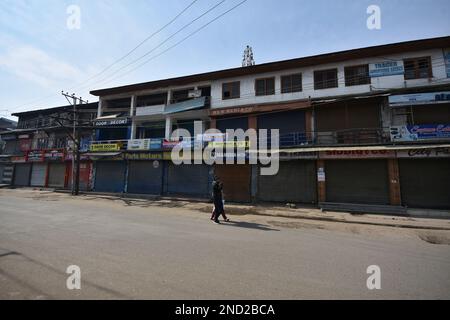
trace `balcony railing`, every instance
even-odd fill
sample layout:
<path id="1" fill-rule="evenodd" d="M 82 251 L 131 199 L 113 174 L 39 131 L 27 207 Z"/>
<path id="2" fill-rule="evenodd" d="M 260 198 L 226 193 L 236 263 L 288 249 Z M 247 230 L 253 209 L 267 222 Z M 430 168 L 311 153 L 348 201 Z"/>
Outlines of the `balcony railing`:
<path id="1" fill-rule="evenodd" d="M 368 145 L 391 144 L 397 143 L 391 140 L 389 128 L 359 128 L 355 129 L 351 129 L 331 131 L 309 132 L 293 132 L 279 135 L 279 148 L 303 147 L 322 146 L 349 146 Z M 106 148 L 114 149 L 115 147 L 119 151 L 128 149 L 129 140 L 108 140 L 106 141 L 95 141 L 90 145 L 102 144 L 111 146 Z M 259 137 L 258 142 L 260 147 L 271 147 L 271 134 L 269 131 L 266 139 Z M 184 139 L 183 146 L 193 146 L 198 145 L 199 140 L 194 137 L 190 139 Z M 207 145 L 208 141 L 203 141 L 203 146 Z M 103 150 L 99 146 L 98 150 Z M 143 150 L 138 148 L 135 150 Z M 231 139 L 224 139 L 228 141 Z M 161 149 L 163 148 L 161 143 Z"/>

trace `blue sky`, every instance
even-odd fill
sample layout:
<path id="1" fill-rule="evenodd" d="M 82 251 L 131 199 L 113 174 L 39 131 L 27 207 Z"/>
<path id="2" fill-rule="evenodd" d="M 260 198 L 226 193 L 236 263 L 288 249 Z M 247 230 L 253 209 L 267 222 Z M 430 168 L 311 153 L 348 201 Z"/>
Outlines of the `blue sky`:
<path id="1" fill-rule="evenodd" d="M 91 77 L 121 57 L 143 40 L 171 20 L 193 0 L 14 0 L 1 0 L 0 8 L 0 116 L 8 116 L 14 112 L 68 104 L 60 94 L 60 90 L 69 90 L 91 101 L 96 99 L 88 94 L 90 90 L 240 66 L 243 49 L 248 43 L 253 47 L 256 63 L 260 63 L 368 46 L 417 39 L 450 35 L 450 3 L 445 0 L 250 0 L 213 23 L 181 44 L 125 76 L 116 78 L 131 69 L 133 65 L 113 75 L 116 70 L 151 50 L 183 26 L 222 0 L 199 0 L 170 26 L 152 38 L 131 55 L 101 75 L 86 82 Z M 178 34 L 147 57 L 157 55 L 215 17 L 237 4 L 242 0 L 226 0 L 215 9 Z M 366 27 L 367 7 L 374 4 L 381 8 L 381 30 L 370 30 Z M 66 11 L 69 5 L 77 5 L 81 11 L 81 29 L 69 30 L 66 23 L 69 15 Z"/>

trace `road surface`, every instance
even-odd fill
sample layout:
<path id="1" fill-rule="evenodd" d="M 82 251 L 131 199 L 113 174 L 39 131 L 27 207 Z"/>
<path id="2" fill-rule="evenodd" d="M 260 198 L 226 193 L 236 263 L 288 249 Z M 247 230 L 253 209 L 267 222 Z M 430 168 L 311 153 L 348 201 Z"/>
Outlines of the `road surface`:
<path id="1" fill-rule="evenodd" d="M 176 203 L 157 204 L 149 202 L 132 202 L 87 196 L 74 199 L 67 195 L 41 191 L 0 189 L 0 299 L 306 299 L 450 299 L 450 246 L 431 244 L 412 234 L 393 229 L 360 229 L 354 225 L 345 230 L 326 228 L 307 223 L 289 227 L 290 220 L 253 216 L 230 216 L 235 223 L 216 225 L 209 221 L 209 214 L 187 210 Z M 68 290 L 66 268 L 75 264 L 81 268 L 81 290 Z M 378 265 L 381 270 L 381 290 L 368 290 L 366 281 L 369 276 L 366 272 L 369 265 Z"/>

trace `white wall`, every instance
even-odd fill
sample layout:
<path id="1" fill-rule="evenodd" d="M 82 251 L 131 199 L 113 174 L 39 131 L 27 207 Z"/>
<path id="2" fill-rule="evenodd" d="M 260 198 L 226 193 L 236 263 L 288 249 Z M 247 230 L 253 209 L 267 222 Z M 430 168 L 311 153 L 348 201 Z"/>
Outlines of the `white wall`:
<path id="1" fill-rule="evenodd" d="M 276 72 L 245 76 L 220 80 L 212 82 L 211 91 L 211 108 L 221 108 L 264 103 L 277 102 L 283 102 L 302 99 L 327 97 L 354 94 L 358 94 L 370 92 L 372 85 L 372 90 L 377 90 L 428 85 L 445 81 L 450 82 L 450 79 L 446 79 L 445 67 L 443 53 L 441 49 L 430 50 L 414 52 L 363 59 L 351 60 L 341 63 L 327 64 L 310 67 L 287 70 L 280 72 Z M 363 64 L 382 62 L 388 60 L 402 60 L 406 58 L 418 57 L 431 56 L 433 69 L 433 77 L 431 80 L 425 79 L 409 80 L 405 81 L 403 75 L 391 76 L 375 78 L 371 78 L 371 85 L 364 85 L 345 87 L 344 67 Z M 330 69 L 333 68 L 338 68 L 338 88 L 334 88 L 318 90 L 314 90 L 313 72 L 317 70 Z M 295 74 L 293 73 L 302 73 L 303 92 L 294 93 L 281 94 L 281 84 L 280 77 L 283 75 Z M 264 96 L 255 96 L 254 81 L 258 78 L 271 77 L 276 76 L 275 87 L 276 95 Z M 241 81 L 241 98 L 237 99 L 222 100 L 222 82 Z"/>

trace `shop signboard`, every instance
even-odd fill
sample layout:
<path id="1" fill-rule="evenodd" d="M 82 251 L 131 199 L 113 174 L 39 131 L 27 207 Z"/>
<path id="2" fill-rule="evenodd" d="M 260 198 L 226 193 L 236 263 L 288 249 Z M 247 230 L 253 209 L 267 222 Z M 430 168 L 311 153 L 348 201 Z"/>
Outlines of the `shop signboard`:
<path id="1" fill-rule="evenodd" d="M 372 77 L 380 77 L 396 75 L 400 75 L 404 74 L 404 68 L 403 61 L 399 60 L 400 61 L 385 61 L 377 63 L 373 63 L 369 64 L 369 76 Z"/>
<path id="2" fill-rule="evenodd" d="M 306 159 L 304 160 L 311 159 L 317 159 L 318 157 L 318 153 L 316 152 L 284 152 L 282 150 L 279 154 L 279 159 L 282 160 L 293 160 Z"/>
<path id="3" fill-rule="evenodd" d="M 26 157 L 24 156 L 12 156 L 11 158 L 11 162 L 14 163 L 25 163 L 26 161 Z"/>
<path id="4" fill-rule="evenodd" d="M 131 139 L 133 140 L 128 140 L 127 149 L 128 150 L 132 151 L 136 151 L 149 150 L 150 148 L 150 139 Z"/>
<path id="5" fill-rule="evenodd" d="M 162 149 L 162 139 L 150 139 L 150 143 L 149 146 L 150 150 L 158 150 Z"/>
<path id="6" fill-rule="evenodd" d="M 46 150 L 44 153 L 44 160 L 49 161 L 63 161 L 64 159 L 64 151 L 60 149 L 56 149 L 58 150 Z"/>
<path id="7" fill-rule="evenodd" d="M 91 144 L 90 149 L 90 151 L 95 152 L 103 152 L 116 151 L 120 151 L 121 149 L 121 145 L 116 143 L 111 143 L 113 144 Z"/>
<path id="8" fill-rule="evenodd" d="M 165 139 L 164 140 L 162 143 L 162 148 L 165 149 L 172 149 L 181 142 L 177 140 L 178 141 L 173 141 Z"/>
<path id="9" fill-rule="evenodd" d="M 44 160 L 44 151 L 40 150 L 35 150 L 33 151 L 29 151 L 27 155 L 27 161 L 30 162 L 43 162 Z"/>
<path id="10" fill-rule="evenodd" d="M 20 151 L 25 152 L 29 151 L 31 148 L 32 140 L 30 139 L 20 139 L 19 142 L 19 147 Z"/>
<path id="11" fill-rule="evenodd" d="M 438 147 L 434 148 L 421 148 L 405 150 L 401 150 L 397 151 L 397 158 L 450 158 L 450 147 Z"/>
<path id="12" fill-rule="evenodd" d="M 446 103 L 450 103 L 450 91 L 445 91 L 441 92 L 437 92 L 419 93 L 399 95 L 393 95 L 389 96 L 389 105 L 392 107 L 399 107 L 415 105 L 434 104 Z"/>
<path id="13" fill-rule="evenodd" d="M 117 126 L 125 126 L 129 124 L 130 123 L 130 119 L 128 118 L 115 118 L 113 119 L 95 120 L 94 122 L 94 126 L 98 127 Z"/>
<path id="14" fill-rule="evenodd" d="M 159 160 L 163 159 L 163 153 L 159 152 L 160 153 L 124 153 L 123 155 L 123 159 L 128 160 L 141 160 L 143 161 L 148 160 L 146 161 L 153 160 Z"/>
<path id="15" fill-rule="evenodd" d="M 450 124 L 432 124 L 428 125 L 421 125 L 399 126 L 391 126 L 390 131 L 391 141 L 394 142 L 420 141 L 424 140 L 441 139 L 450 139 Z"/>
<path id="16" fill-rule="evenodd" d="M 331 150 L 329 151 L 321 151 L 318 158 L 325 159 L 365 159 L 370 158 L 368 159 L 375 158 L 395 158 L 395 151 L 391 150 Z"/>

